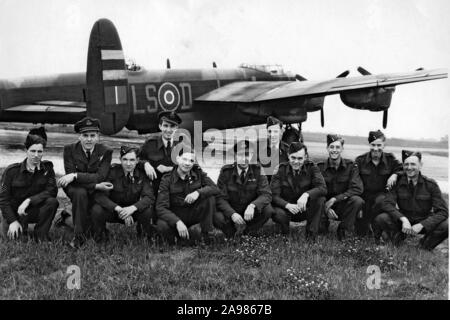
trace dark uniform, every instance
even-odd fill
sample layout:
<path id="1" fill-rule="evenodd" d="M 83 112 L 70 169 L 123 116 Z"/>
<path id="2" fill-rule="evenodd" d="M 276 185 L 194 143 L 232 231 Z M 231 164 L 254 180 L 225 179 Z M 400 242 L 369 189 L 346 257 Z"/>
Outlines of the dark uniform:
<path id="1" fill-rule="evenodd" d="M 91 226 L 90 210 L 94 202 L 94 197 L 95 187 L 97 183 L 104 182 L 108 174 L 112 158 L 112 154 L 113 150 L 103 144 L 97 143 L 92 151 L 89 159 L 82 147 L 81 142 L 65 145 L 63 153 L 65 173 L 68 174 L 73 173 L 77 173 L 77 178 L 64 189 L 65 192 L 70 199 L 72 204 L 72 212 L 75 236 L 85 234 Z M 91 130 L 99 130 L 99 124 L 98 120 L 90 118 L 85 118 L 75 124 L 75 132 L 81 132 Z"/>
<path id="2" fill-rule="evenodd" d="M 325 180 L 328 192 L 326 198 L 328 200 L 334 197 L 336 200 L 335 204 L 331 207 L 342 221 L 339 225 L 338 230 L 338 236 L 342 236 L 345 235 L 345 231 L 353 232 L 356 216 L 363 206 L 364 202 L 360 196 L 363 192 L 363 184 L 359 174 L 358 166 L 348 159 L 341 159 L 340 163 L 338 168 L 330 166 L 330 158 L 324 162 L 318 163 L 318 166 Z M 324 223 L 322 226 L 325 232 L 328 228 L 328 220 L 326 214 L 323 215 Z"/>
<path id="3" fill-rule="evenodd" d="M 199 223 L 203 234 L 207 234 L 213 230 L 213 217 L 215 210 L 216 203 L 215 198 L 220 192 L 216 185 L 198 165 L 194 165 L 189 174 L 183 181 L 177 171 L 177 166 L 174 166 L 172 172 L 164 174 L 158 192 L 156 204 L 156 209 L 158 218 L 157 225 L 158 232 L 162 234 L 167 241 L 173 242 L 175 236 L 179 236 L 176 227 L 176 223 L 180 220 L 188 227 L 193 225 Z M 198 191 L 200 195 L 198 199 L 192 204 L 187 204 L 184 200 L 186 196 L 194 191 Z"/>
<path id="4" fill-rule="evenodd" d="M 289 161 L 288 157 L 288 153 L 289 145 L 283 141 L 280 142 L 277 148 L 272 148 L 270 145 L 270 141 L 265 141 L 265 143 L 259 142 L 258 145 L 258 153 L 257 158 L 263 170 L 263 173 L 266 175 L 269 182 L 270 183 L 273 174 L 268 168 L 275 168 L 278 164 Z M 276 163 L 274 165 L 270 160 L 273 154 L 279 155 L 275 158 Z M 260 159 L 262 155 L 263 159 Z M 268 160 L 264 160 L 265 157 Z"/>
<path id="5" fill-rule="evenodd" d="M 369 229 L 369 225 L 372 221 L 376 212 L 376 206 L 382 202 L 386 193 L 386 187 L 387 181 L 392 174 L 398 174 L 402 172 L 402 165 L 400 161 L 396 159 L 392 153 L 383 152 L 379 163 L 376 167 L 371 159 L 371 154 L 368 152 L 356 158 L 355 162 L 358 166 L 361 178 L 363 182 L 364 190 L 362 197 L 365 202 L 363 209 L 363 216 L 361 219 L 357 219 L 355 225 L 357 234 L 361 236 L 366 235 Z"/>
<path id="6" fill-rule="evenodd" d="M 174 140 L 173 145 L 169 148 L 165 148 L 161 133 L 160 135 L 153 136 L 146 140 L 144 144 L 141 148 L 138 155 L 140 160 L 142 164 L 148 161 L 154 169 L 157 174 L 157 178 L 152 181 L 154 191 L 156 196 L 163 174 L 156 169 L 159 165 L 170 166 L 174 166 L 177 164 L 172 161 L 171 154 L 173 149 L 179 142 Z"/>
<path id="7" fill-rule="evenodd" d="M 29 223 L 36 223 L 34 230 L 34 238 L 40 240 L 47 240 L 52 221 L 56 213 L 59 204 L 56 198 L 57 194 L 57 189 L 54 170 L 53 169 L 53 163 L 49 161 L 40 161 L 40 169 L 36 169 L 34 173 L 27 171 L 26 158 L 23 162 L 13 164 L 7 167 L 2 176 L 2 183 L 0 193 L 0 207 L 4 221 L 4 228 L 7 232 L 8 225 L 16 221 L 20 223 L 25 233 Z M 19 216 L 17 212 L 18 208 L 26 198 L 30 198 L 30 203 L 26 211 L 27 215 L 23 216 Z"/>
<path id="8" fill-rule="evenodd" d="M 260 165 L 249 165 L 246 172 L 243 183 L 238 172 L 237 163 L 222 167 L 217 184 L 221 192 L 217 199 L 217 210 L 214 216 L 214 222 L 215 226 L 223 231 L 228 236 L 232 236 L 236 231 L 234 223 L 231 219 L 232 213 L 239 213 L 244 219 L 244 213 L 248 205 L 252 202 L 255 206 L 254 219 L 246 221 L 247 227 L 245 232 L 252 232 L 257 230 L 262 227 L 267 220 L 271 217 L 273 210 L 270 204 L 272 199 L 270 187 L 266 177 L 262 174 Z"/>
<path id="9" fill-rule="evenodd" d="M 323 209 L 325 198 L 327 191 L 326 185 L 323 177 L 319 169 L 312 161 L 306 160 L 299 171 L 299 174 L 295 176 L 290 163 L 284 163 L 280 164 L 278 171 L 272 178 L 271 184 L 272 196 L 272 203 L 275 211 L 272 217 L 273 221 L 281 225 L 283 233 L 289 233 L 289 224 L 290 220 L 299 222 L 307 219 L 307 235 L 314 237 L 318 232 L 320 220 Z M 306 211 L 295 215 L 291 213 L 285 208 L 288 203 L 295 204 L 301 195 L 306 192 L 309 194 Z"/>
<path id="10" fill-rule="evenodd" d="M 374 225 L 374 231 L 376 239 L 380 237 L 382 231 L 386 231 L 391 238 L 397 244 L 406 237 L 401 231 L 402 227 L 401 217 L 406 217 L 410 222 L 412 226 L 418 223 L 424 225 L 421 233 L 426 235 L 421 240 L 421 246 L 426 249 L 431 250 L 448 237 L 448 207 L 442 196 L 440 189 L 437 183 L 432 179 L 420 174 L 416 186 L 409 185 L 406 174 L 401 174 L 398 178 L 396 185 L 387 195 L 381 206 L 382 213 L 375 218 Z M 395 206 L 398 205 L 398 210 Z"/>
<path id="11" fill-rule="evenodd" d="M 95 200 L 96 204 L 92 207 L 92 217 L 94 232 L 97 239 L 105 230 L 106 222 L 115 223 L 123 223 L 124 221 L 118 217 L 118 213 L 113 209 L 117 206 L 126 207 L 134 205 L 138 210 L 132 216 L 134 221 L 137 221 L 142 227 L 146 235 L 149 236 L 152 234 L 150 225 L 150 221 L 155 200 L 154 194 L 151 183 L 144 170 L 136 167 L 132 175 L 126 176 L 121 164 L 112 164 L 106 181 L 111 182 L 114 186 L 113 190 L 106 192 L 95 192 Z"/>

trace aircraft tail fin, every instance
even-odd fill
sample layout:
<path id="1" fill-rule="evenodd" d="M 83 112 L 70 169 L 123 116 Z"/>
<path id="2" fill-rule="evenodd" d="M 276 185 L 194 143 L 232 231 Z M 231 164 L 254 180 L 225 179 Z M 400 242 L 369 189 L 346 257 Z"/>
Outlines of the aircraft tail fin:
<path id="1" fill-rule="evenodd" d="M 120 39 L 116 29 L 112 22 L 106 19 L 100 19 L 94 24 L 90 35 L 87 64 L 86 80 L 87 86 L 87 115 L 99 119 L 101 124 L 101 132 L 108 135 L 116 133 L 122 129 L 127 124 L 130 114 L 128 91 L 128 74 L 124 56 Z"/>

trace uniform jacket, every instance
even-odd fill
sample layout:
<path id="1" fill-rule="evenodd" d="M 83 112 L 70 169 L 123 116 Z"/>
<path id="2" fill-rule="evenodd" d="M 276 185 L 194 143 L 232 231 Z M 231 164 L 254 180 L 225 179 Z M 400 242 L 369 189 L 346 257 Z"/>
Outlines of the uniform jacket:
<path id="1" fill-rule="evenodd" d="M 144 145 L 140 148 L 139 153 L 139 157 L 142 162 L 149 162 L 157 173 L 157 179 L 160 180 L 163 174 L 157 170 L 158 165 L 171 166 L 177 165 L 171 160 L 171 155 L 166 153 L 166 149 L 163 142 L 161 132 L 157 135 L 151 137 L 145 141 Z M 172 150 L 180 142 L 173 140 Z"/>
<path id="2" fill-rule="evenodd" d="M 428 231 L 432 230 L 440 223 L 448 218 L 448 207 L 442 196 L 440 189 L 436 182 L 432 179 L 420 174 L 416 185 L 413 192 L 409 188 L 406 174 L 401 174 L 398 178 L 397 183 L 387 195 L 381 206 L 381 211 L 386 212 L 396 219 L 403 217 L 407 217 L 412 223 L 416 223 L 420 222 L 424 227 Z M 396 207 L 398 204 L 398 210 Z"/>
<path id="3" fill-rule="evenodd" d="M 300 171 L 300 175 L 294 177 L 292 168 L 289 163 L 284 163 L 280 164 L 277 173 L 273 175 L 271 183 L 272 197 L 272 201 L 274 205 L 284 208 L 289 203 L 296 203 L 298 199 L 303 193 L 307 192 L 312 199 L 314 199 L 322 196 L 326 196 L 327 192 L 326 184 L 324 179 L 320 172 L 319 168 L 312 162 L 310 160 L 306 160 Z"/>
<path id="4" fill-rule="evenodd" d="M 381 192 L 385 191 L 387 181 L 392 174 L 400 174 L 402 171 L 402 163 L 398 160 L 395 157 L 392 153 L 383 152 L 382 155 L 381 160 L 378 166 L 374 165 L 371 160 L 370 152 L 368 152 L 362 155 L 361 155 L 356 158 L 355 162 L 358 166 L 361 178 L 363 182 L 365 195 L 370 194 L 374 195 Z"/>
<path id="5" fill-rule="evenodd" d="M 65 146 L 63 154 L 64 162 L 64 166 L 66 174 L 73 173 L 77 173 L 77 179 L 71 184 L 80 186 L 85 188 L 92 192 L 94 191 L 96 184 L 105 181 L 110 167 L 112 156 L 112 149 L 102 144 L 98 143 L 96 144 L 89 161 L 88 160 L 84 151 L 83 150 L 80 142 L 76 142 Z"/>
<path id="6" fill-rule="evenodd" d="M 217 198 L 217 208 L 224 213 L 225 216 L 230 217 L 234 213 L 243 214 L 245 210 L 250 203 L 253 203 L 258 211 L 261 212 L 264 207 L 271 203 L 272 197 L 270 187 L 266 176 L 261 173 L 261 165 L 249 165 L 244 183 L 242 183 L 237 169 L 237 163 L 229 165 L 225 165 L 220 172 L 217 185 L 221 192 L 221 193 Z"/>
<path id="7" fill-rule="evenodd" d="M 129 180 L 120 164 L 113 164 L 110 169 L 106 181 L 112 182 L 114 189 L 108 192 L 96 192 L 95 197 L 96 202 L 106 209 L 113 211 L 116 206 L 124 207 L 133 205 L 141 212 L 150 207 L 153 207 L 155 200 L 153 189 L 150 181 L 143 169 L 136 167 L 133 173 L 133 177 L 131 183 Z"/>
<path id="8" fill-rule="evenodd" d="M 265 158 L 267 157 L 270 161 L 271 155 L 272 157 L 272 152 L 276 152 L 277 153 L 279 157 L 277 160 L 278 162 L 272 166 L 274 167 L 280 163 L 287 162 L 288 162 L 288 153 L 289 145 L 283 141 L 280 141 L 279 148 L 275 149 L 270 147 L 270 142 L 268 139 L 267 141 L 259 140 L 258 143 L 258 152 L 257 157 L 258 161 L 261 165 L 263 168 L 267 168 L 271 166 L 272 165 L 269 160 L 269 163 L 265 163 L 264 159 L 260 159 L 261 155 Z"/>
<path id="9" fill-rule="evenodd" d="M 54 170 L 53 169 L 53 163 L 49 161 L 41 161 L 40 165 L 40 169 L 33 173 L 28 171 L 26 165 L 26 158 L 23 162 L 13 164 L 7 167 L 2 176 L 0 194 L 0 208 L 4 217 L 8 224 L 18 220 L 17 210 L 24 200 L 30 198 L 30 206 L 41 205 L 46 199 L 51 197 L 56 198 L 57 194 L 57 189 Z"/>
<path id="10" fill-rule="evenodd" d="M 197 202 L 203 199 L 213 196 L 217 196 L 220 192 L 216 185 L 198 165 L 194 165 L 189 176 L 184 180 L 181 179 L 177 171 L 177 166 L 175 166 L 171 172 L 165 174 L 162 178 L 158 193 L 156 205 L 157 216 L 168 223 L 170 226 L 174 226 L 180 220 L 176 214 L 177 210 L 188 208 L 192 206 Z M 188 204 L 184 202 L 185 197 L 194 191 L 198 191 L 200 195 L 196 202 L 193 204 Z"/>
<path id="11" fill-rule="evenodd" d="M 327 199 L 334 197 L 337 202 L 344 200 L 355 195 L 361 195 L 363 192 L 363 184 L 359 174 L 358 165 L 352 161 L 347 159 L 342 159 L 337 170 L 333 166 L 331 168 L 329 158 L 325 161 L 317 164 L 325 180 L 328 192 L 327 195 Z"/>

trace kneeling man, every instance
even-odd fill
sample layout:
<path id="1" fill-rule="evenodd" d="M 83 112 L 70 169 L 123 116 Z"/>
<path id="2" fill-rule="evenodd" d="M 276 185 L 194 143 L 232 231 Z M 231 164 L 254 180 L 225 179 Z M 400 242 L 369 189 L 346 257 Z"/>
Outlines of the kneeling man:
<path id="1" fill-rule="evenodd" d="M 191 148 L 180 145 L 182 147 L 177 158 L 177 164 L 172 171 L 167 173 L 163 176 L 159 187 L 156 205 L 157 217 L 157 228 L 159 233 L 170 243 L 174 243 L 175 236 L 189 241 L 189 232 L 188 227 L 200 223 L 202 236 L 204 240 L 209 241 L 214 239 L 213 217 L 216 205 L 215 197 L 219 194 L 219 190 L 215 184 L 199 166 L 195 162 L 195 156 L 194 152 Z"/>
<path id="2" fill-rule="evenodd" d="M 329 225 L 329 219 L 337 220 L 341 221 L 337 230 L 337 236 L 339 240 L 345 239 L 347 233 L 353 233 L 356 217 L 358 213 L 362 208 L 364 202 L 360 196 L 363 191 L 363 184 L 359 174 L 358 166 L 350 160 L 342 158 L 342 154 L 344 147 L 344 138 L 334 134 L 329 134 L 327 137 L 327 150 L 330 157 L 325 161 L 317 164 L 326 182 L 328 192 L 326 197 L 325 210 L 325 215 L 322 216 L 322 231 L 326 232 Z"/>
<path id="3" fill-rule="evenodd" d="M 232 236 L 237 232 L 254 232 L 261 228 L 267 220 L 271 217 L 273 209 L 270 204 L 272 199 L 270 187 L 266 176 L 261 172 L 263 168 L 258 164 L 249 164 L 250 159 L 252 159 L 254 151 L 248 140 L 242 140 L 234 145 L 234 149 L 235 163 L 222 167 L 218 180 L 218 184 L 221 194 L 217 198 L 217 206 L 218 210 L 214 216 L 214 222 L 215 226 L 222 230 L 228 238 Z"/>
<path id="4" fill-rule="evenodd" d="M 95 195 L 96 204 L 92 208 L 91 215 L 92 219 L 95 239 L 97 241 L 107 240 L 106 227 L 106 222 L 115 223 L 123 223 L 127 225 L 131 225 L 136 221 L 141 225 L 144 232 L 148 238 L 152 235 L 152 227 L 150 223 L 155 198 L 151 182 L 147 176 L 142 166 L 136 167 L 138 160 L 137 155 L 138 149 L 126 146 L 122 146 L 120 150 L 120 158 L 121 164 L 112 164 L 106 181 L 111 183 L 114 188 L 110 191 L 102 192 L 97 191 Z"/>
<path id="5" fill-rule="evenodd" d="M 422 162 L 422 157 L 420 152 L 414 152 L 403 150 L 402 153 L 403 167 L 404 171 L 398 178 L 397 184 L 390 192 L 381 206 L 382 213 L 375 218 L 374 232 L 377 242 L 384 230 L 393 244 L 398 245 L 409 235 L 425 234 L 420 241 L 420 247 L 424 249 L 431 250 L 444 240 L 448 238 L 448 207 L 442 196 L 440 189 L 436 182 L 432 179 L 421 174 Z"/>
<path id="6" fill-rule="evenodd" d="M 307 159 L 307 148 L 302 142 L 292 142 L 289 147 L 289 162 L 280 164 L 278 171 L 272 178 L 271 184 L 272 196 L 272 202 L 275 211 L 272 217 L 273 221 L 280 224 L 282 229 L 282 233 L 289 234 L 289 224 L 291 220 L 298 222 L 307 220 L 306 233 L 306 239 L 315 240 L 318 230 L 327 191 L 326 185 L 318 167 L 314 163 Z"/>

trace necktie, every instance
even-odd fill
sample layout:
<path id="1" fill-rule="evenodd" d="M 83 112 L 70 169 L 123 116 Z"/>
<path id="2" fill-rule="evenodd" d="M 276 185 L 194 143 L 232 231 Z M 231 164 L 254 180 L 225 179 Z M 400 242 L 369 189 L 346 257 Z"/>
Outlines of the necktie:
<path id="1" fill-rule="evenodd" d="M 167 154 L 170 155 L 171 151 L 171 143 L 170 139 L 167 143 L 167 148 L 166 146 Z"/>
<path id="2" fill-rule="evenodd" d="M 128 173 L 127 176 L 128 181 L 131 185 L 133 182 L 133 176 L 132 178 L 131 173 Z"/>
<path id="3" fill-rule="evenodd" d="M 415 187 L 411 179 L 408 184 L 410 192 L 413 194 L 414 194 L 414 191 Z"/>
<path id="4" fill-rule="evenodd" d="M 88 161 L 90 161 L 91 155 L 91 151 L 87 150 L 86 153 L 86 154 Z"/>
<path id="5" fill-rule="evenodd" d="M 245 176 L 246 172 L 243 170 L 242 169 L 240 176 L 241 183 L 244 184 L 245 180 Z"/>

